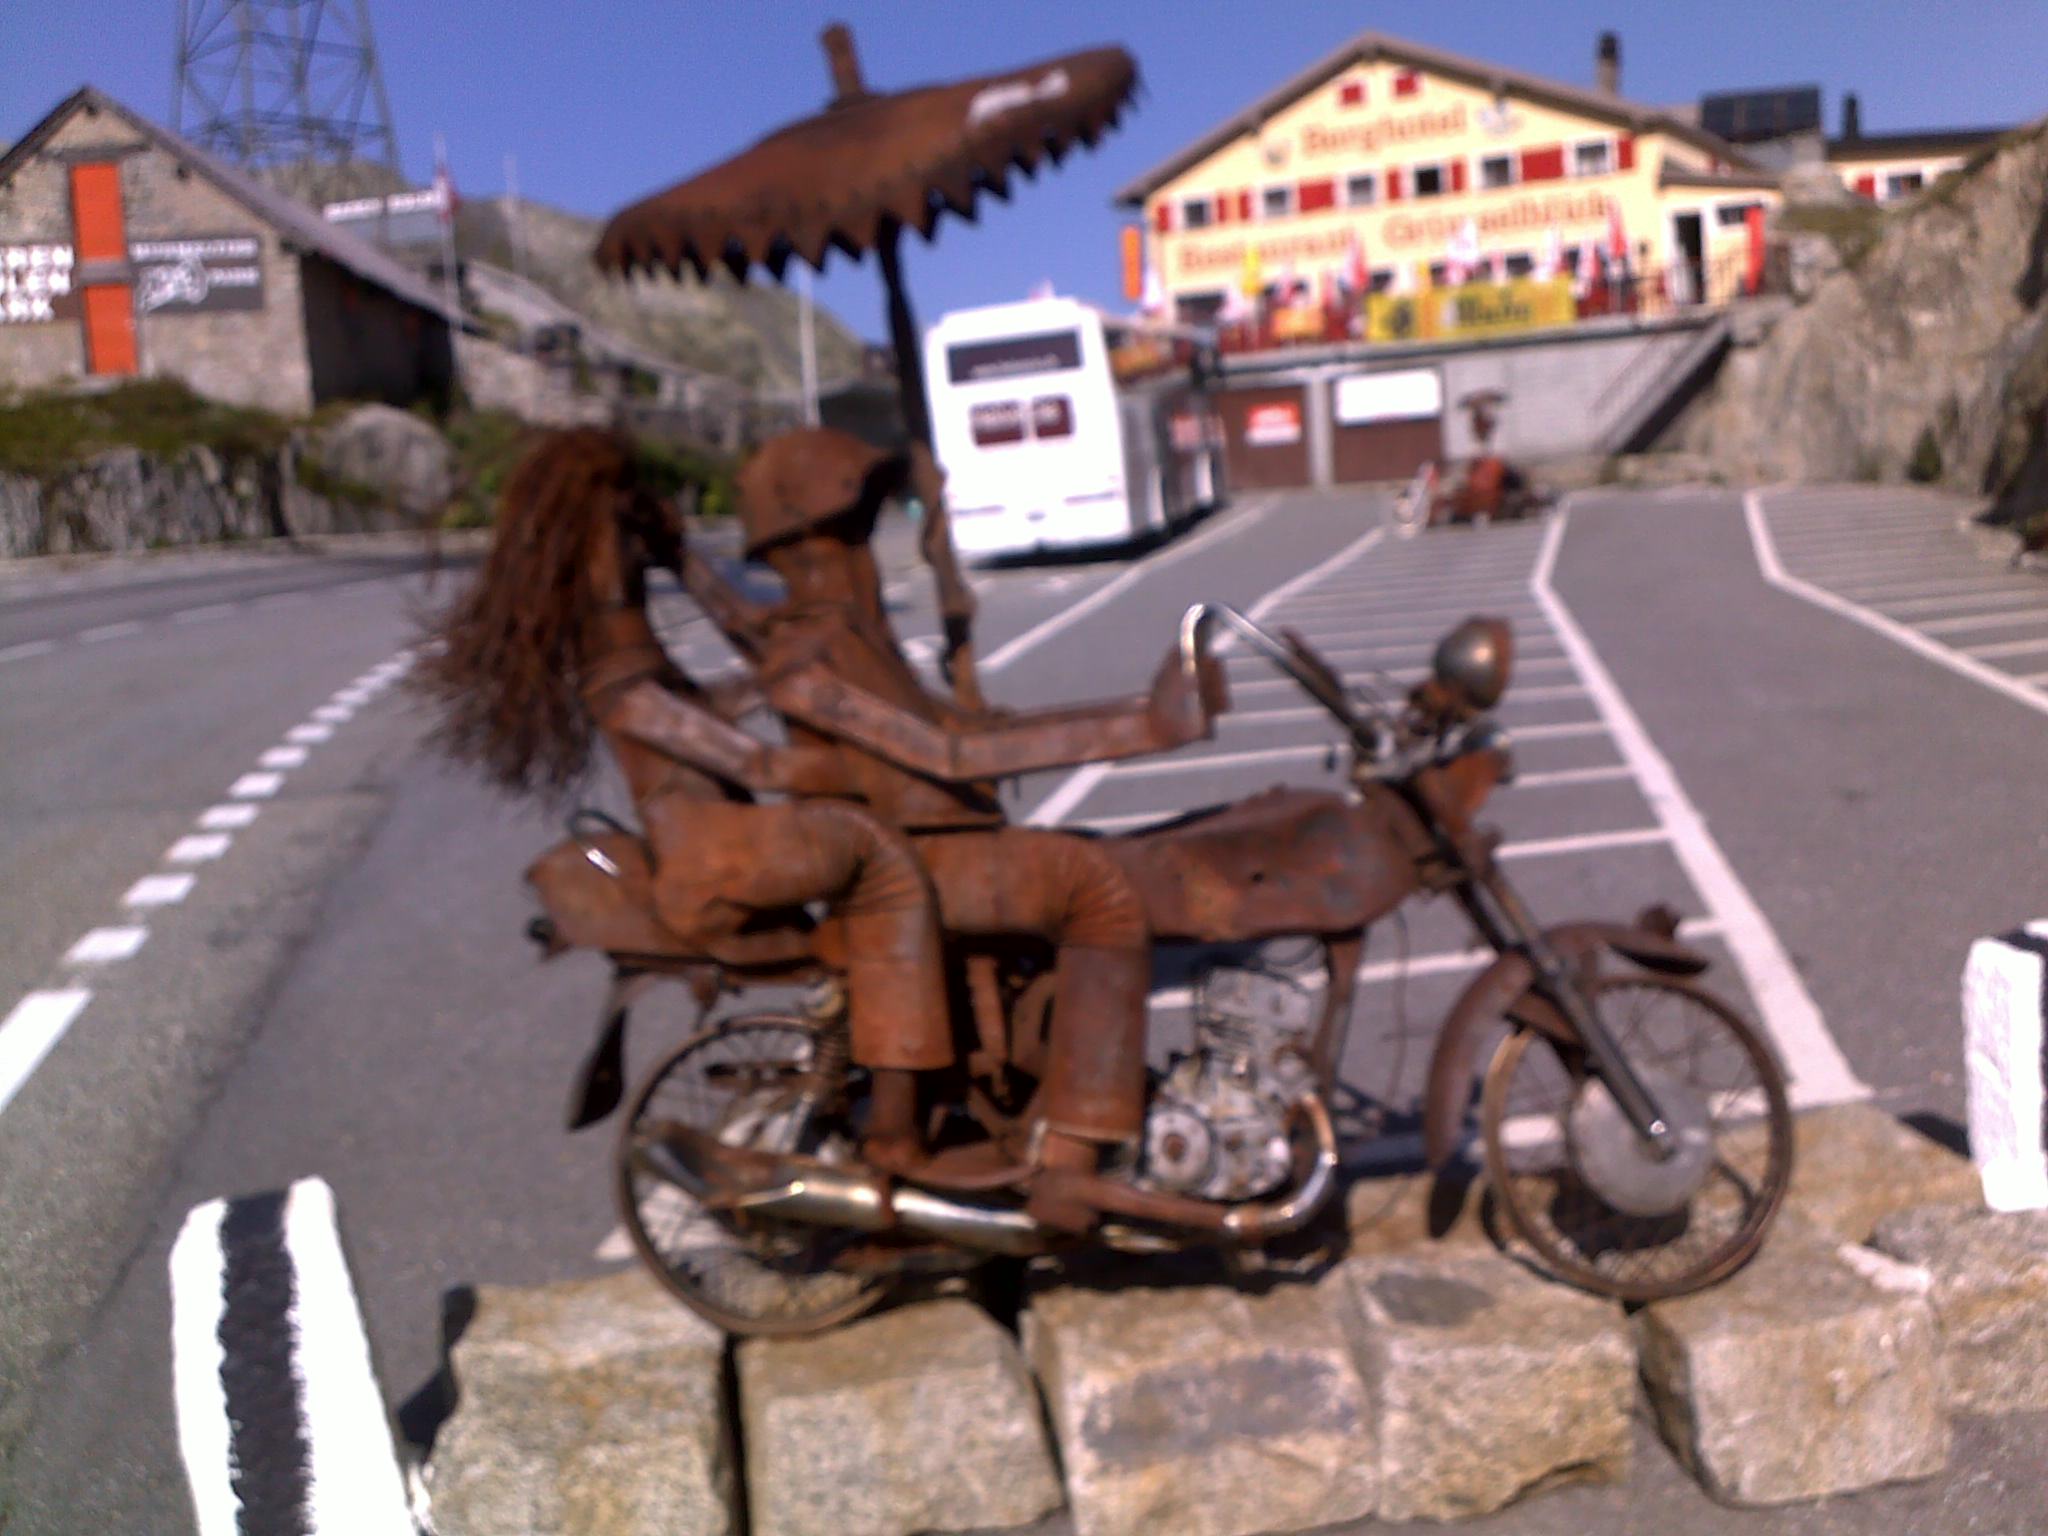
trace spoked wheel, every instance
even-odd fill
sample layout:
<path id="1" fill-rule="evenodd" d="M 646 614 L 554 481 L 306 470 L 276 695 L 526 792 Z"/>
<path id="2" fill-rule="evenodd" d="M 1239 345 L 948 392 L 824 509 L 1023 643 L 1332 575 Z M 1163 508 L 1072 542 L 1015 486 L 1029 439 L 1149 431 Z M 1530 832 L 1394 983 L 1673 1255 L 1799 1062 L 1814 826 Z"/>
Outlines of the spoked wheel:
<path id="1" fill-rule="evenodd" d="M 635 1166 L 634 1139 L 648 1126 L 668 1120 L 714 1136 L 728 1145 L 833 1159 L 853 1153 L 853 1140 L 833 1098 L 842 1094 L 846 1068 L 844 1028 L 788 1015 L 751 1015 L 722 1023 L 698 1033 L 659 1065 L 634 1097 L 616 1155 L 616 1192 L 627 1231 L 642 1260 L 683 1301 L 725 1331 L 746 1335 L 802 1333 L 828 1327 L 866 1312 L 888 1292 L 890 1275 L 841 1265 L 860 1236 L 816 1226 L 704 1211 L 684 1190 Z"/>
<path id="2" fill-rule="evenodd" d="M 1594 1292 L 1630 1301 L 1663 1299 L 1703 1288 L 1735 1272 L 1755 1253 L 1787 1190 L 1793 1157 L 1791 1121 L 1783 1072 L 1752 1026 L 1712 994 L 1683 980 L 1652 974 L 1597 979 L 1587 994 L 1623 1054 L 1664 1106 L 1679 1150 L 1663 1161 L 1649 1156 L 1604 1085 L 1592 1077 L 1584 1052 L 1521 1028 L 1503 1040 L 1489 1069 L 1481 1103 L 1488 1179 L 1512 1228 L 1559 1277 Z"/>

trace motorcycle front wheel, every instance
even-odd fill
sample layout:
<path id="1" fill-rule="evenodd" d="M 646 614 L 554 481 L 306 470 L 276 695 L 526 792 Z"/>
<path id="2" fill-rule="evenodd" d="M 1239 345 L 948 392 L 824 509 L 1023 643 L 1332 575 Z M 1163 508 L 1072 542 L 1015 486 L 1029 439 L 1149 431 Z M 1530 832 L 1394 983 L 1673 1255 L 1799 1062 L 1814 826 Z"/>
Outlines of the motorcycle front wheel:
<path id="1" fill-rule="evenodd" d="M 627 1234 L 641 1259 L 667 1288 L 718 1328 L 739 1335 L 801 1334 L 827 1328 L 866 1313 L 888 1293 L 893 1277 L 850 1261 L 864 1234 L 841 1233 L 829 1228 L 704 1210 L 684 1190 L 642 1169 L 633 1155 L 636 1137 L 649 1125 L 671 1121 L 714 1136 L 731 1146 L 831 1158 L 852 1153 L 852 1138 L 833 1102 L 843 1096 L 846 1061 L 843 1021 L 828 1024 L 797 1015 L 761 1014 L 730 1019 L 699 1032 L 656 1066 L 634 1096 L 615 1155 L 615 1192 Z"/>
<path id="2" fill-rule="evenodd" d="M 1667 1159 L 1652 1158 L 1628 1126 L 1582 1050 L 1525 1027 L 1513 1029 L 1501 1043 L 1486 1074 L 1481 1119 L 1488 1181 L 1509 1225 L 1556 1277 L 1592 1292 L 1632 1302 L 1666 1299 L 1704 1288 L 1734 1273 L 1757 1252 L 1790 1184 L 1792 1127 L 1784 1072 L 1754 1027 L 1715 995 L 1688 981 L 1663 975 L 1633 974 L 1598 978 L 1586 995 L 1625 1058 L 1666 1107 L 1680 1149 Z"/>

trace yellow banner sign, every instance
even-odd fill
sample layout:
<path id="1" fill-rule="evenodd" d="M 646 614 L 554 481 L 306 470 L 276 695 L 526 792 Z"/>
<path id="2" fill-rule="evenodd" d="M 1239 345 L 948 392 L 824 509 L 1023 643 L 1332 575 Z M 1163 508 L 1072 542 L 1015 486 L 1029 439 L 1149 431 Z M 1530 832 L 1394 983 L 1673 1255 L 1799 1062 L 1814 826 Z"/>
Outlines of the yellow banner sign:
<path id="1" fill-rule="evenodd" d="M 1562 277 L 1547 280 L 1521 279 L 1502 284 L 1470 284 L 1455 288 L 1427 289 L 1412 295 L 1374 294 L 1368 299 L 1367 336 L 1370 341 L 1388 343 L 1470 339 L 1571 324 L 1577 315 L 1571 279 Z"/>

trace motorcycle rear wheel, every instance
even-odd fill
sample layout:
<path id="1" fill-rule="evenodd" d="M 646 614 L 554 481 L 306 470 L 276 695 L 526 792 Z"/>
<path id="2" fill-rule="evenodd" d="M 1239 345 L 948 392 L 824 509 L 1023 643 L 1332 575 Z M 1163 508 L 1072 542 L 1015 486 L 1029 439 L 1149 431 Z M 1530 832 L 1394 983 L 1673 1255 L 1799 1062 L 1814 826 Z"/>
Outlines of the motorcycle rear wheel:
<path id="1" fill-rule="evenodd" d="M 1792 1127 L 1784 1072 L 1754 1027 L 1711 992 L 1677 977 L 1640 973 L 1597 978 L 1587 995 L 1632 1067 L 1689 1103 L 1712 1142 L 1701 1184 L 1680 1207 L 1659 1215 L 1635 1215 L 1618 1209 L 1594 1189 L 1573 1146 L 1573 1115 L 1597 1092 L 1586 1053 L 1531 1029 L 1516 1028 L 1502 1041 L 1488 1070 L 1482 1100 L 1482 1133 L 1489 1184 L 1509 1224 L 1557 1277 L 1591 1292 L 1633 1302 L 1667 1299 L 1704 1288 L 1734 1273 L 1756 1253 L 1786 1194 L 1792 1166 Z"/>
<path id="2" fill-rule="evenodd" d="M 827 1024 L 797 1015 L 758 1014 L 729 1019 L 699 1032 L 657 1065 L 634 1095 L 614 1156 L 615 1195 L 631 1244 L 653 1275 L 692 1309 L 726 1332 L 747 1336 L 801 1334 L 831 1327 L 868 1312 L 890 1292 L 893 1275 L 844 1266 L 840 1261 L 861 1237 L 818 1226 L 703 1211 L 683 1190 L 635 1167 L 635 1136 L 653 1121 L 675 1121 L 740 1147 L 815 1155 L 852 1141 L 825 1104 L 842 1095 L 845 1060 L 844 1022 Z"/>

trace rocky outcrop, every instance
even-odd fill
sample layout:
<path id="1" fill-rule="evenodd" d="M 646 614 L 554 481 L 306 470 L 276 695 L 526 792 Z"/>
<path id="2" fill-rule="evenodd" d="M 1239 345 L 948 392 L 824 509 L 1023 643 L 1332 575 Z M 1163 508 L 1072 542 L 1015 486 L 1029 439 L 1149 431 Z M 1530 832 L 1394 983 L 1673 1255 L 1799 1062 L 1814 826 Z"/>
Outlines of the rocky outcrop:
<path id="1" fill-rule="evenodd" d="M 1797 249 L 1810 252 L 1832 241 L 1839 268 L 1812 281 L 1809 294 L 1757 346 L 1732 350 L 1709 401 L 1692 416 L 1680 445 L 1704 451 L 1731 479 L 1763 480 L 1923 479 L 1996 499 L 2048 495 L 2048 202 L 2048 120 L 2009 136 L 1996 151 L 1936 184 L 1903 208 L 1885 212 L 1814 203 L 1791 203 L 1780 220 Z"/>
<path id="2" fill-rule="evenodd" d="M 199 445 L 165 458 L 130 447 L 106 448 L 50 479 L 0 473 L 0 558 L 128 551 L 265 538 L 404 529 L 432 521 L 454 488 L 454 461 L 447 442 L 430 423 L 381 404 L 354 408 L 318 429 L 295 434 L 276 454 L 229 457 Z"/>

